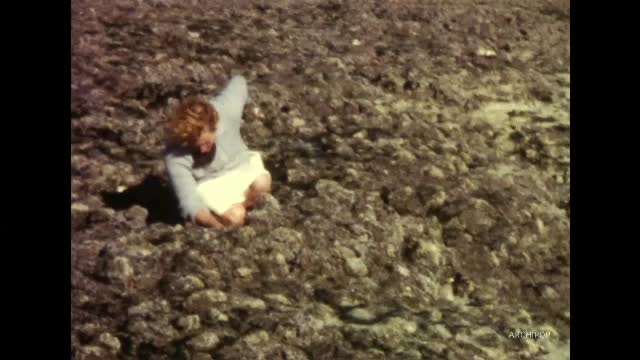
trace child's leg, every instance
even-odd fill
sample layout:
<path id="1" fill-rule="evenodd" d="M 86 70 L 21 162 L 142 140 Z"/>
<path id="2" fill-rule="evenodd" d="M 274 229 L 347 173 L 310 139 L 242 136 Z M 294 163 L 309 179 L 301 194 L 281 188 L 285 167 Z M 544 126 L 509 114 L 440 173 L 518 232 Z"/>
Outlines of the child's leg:
<path id="1" fill-rule="evenodd" d="M 216 219 L 222 222 L 225 227 L 238 227 L 242 226 L 245 222 L 246 212 L 245 207 L 240 203 L 235 204 L 221 215 L 215 215 Z"/>
<path id="2" fill-rule="evenodd" d="M 258 199 L 264 194 L 271 191 L 272 180 L 269 172 L 265 171 L 265 172 L 258 176 L 247 189 L 245 192 L 245 200 L 244 204 L 245 208 L 249 208 L 253 207 Z"/>

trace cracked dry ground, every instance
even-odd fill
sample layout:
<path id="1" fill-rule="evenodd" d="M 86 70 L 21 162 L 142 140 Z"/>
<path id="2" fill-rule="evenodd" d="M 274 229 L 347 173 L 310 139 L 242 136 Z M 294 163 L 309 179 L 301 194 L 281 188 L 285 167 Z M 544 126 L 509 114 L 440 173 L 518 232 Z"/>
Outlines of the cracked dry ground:
<path id="1" fill-rule="evenodd" d="M 72 1 L 72 241 L 72 356 L 77 359 L 527 359 L 567 357 L 570 332 L 570 268 L 569 3 L 561 1 L 244 1 L 230 7 L 221 1 Z M 162 162 L 164 109 L 186 94 L 215 94 L 235 72 L 248 78 L 251 101 L 245 108 L 243 134 L 249 146 L 262 152 L 274 178 L 274 193 L 250 214 L 250 224 L 236 231 L 218 232 L 180 223 Z M 516 330 L 548 332 L 548 338 L 529 339 L 509 337 Z"/>

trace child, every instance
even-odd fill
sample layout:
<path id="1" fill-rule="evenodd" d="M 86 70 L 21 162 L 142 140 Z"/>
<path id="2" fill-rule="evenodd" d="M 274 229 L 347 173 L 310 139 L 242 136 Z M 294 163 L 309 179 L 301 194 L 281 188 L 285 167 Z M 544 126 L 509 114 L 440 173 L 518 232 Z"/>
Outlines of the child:
<path id="1" fill-rule="evenodd" d="M 247 210 L 254 206 L 258 198 L 271 189 L 271 175 L 264 167 L 259 153 L 250 151 L 242 139 L 240 132 L 243 109 L 248 97 L 246 81 L 243 76 L 234 76 L 218 96 L 207 100 L 199 98 L 190 98 L 180 104 L 169 119 L 167 130 L 167 148 L 165 156 L 166 165 L 172 186 L 177 196 L 183 217 L 199 225 L 219 229 L 227 227 L 238 227 L 244 224 Z"/>

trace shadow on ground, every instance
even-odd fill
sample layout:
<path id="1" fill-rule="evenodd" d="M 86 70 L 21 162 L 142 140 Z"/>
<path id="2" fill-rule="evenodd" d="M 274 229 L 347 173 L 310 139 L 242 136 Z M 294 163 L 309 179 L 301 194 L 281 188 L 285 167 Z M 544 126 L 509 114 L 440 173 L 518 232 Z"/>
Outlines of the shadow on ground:
<path id="1" fill-rule="evenodd" d="M 143 182 L 120 193 L 116 192 L 103 192 L 101 195 L 106 206 L 118 210 L 124 210 L 129 208 L 134 205 L 142 206 L 148 210 L 147 224 L 158 223 L 163 223 L 171 225 L 179 224 L 183 222 L 178 209 L 178 203 L 172 189 L 165 179 L 157 176 L 147 176 Z"/>

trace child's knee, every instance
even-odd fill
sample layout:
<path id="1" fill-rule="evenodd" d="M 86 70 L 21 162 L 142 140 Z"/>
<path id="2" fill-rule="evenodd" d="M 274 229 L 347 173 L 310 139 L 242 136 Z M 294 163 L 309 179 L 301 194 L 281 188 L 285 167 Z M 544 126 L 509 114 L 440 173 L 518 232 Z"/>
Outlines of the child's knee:
<path id="1" fill-rule="evenodd" d="M 245 207 L 241 204 L 234 204 L 224 215 L 225 219 L 228 221 L 230 226 L 240 226 L 244 224 L 246 215 L 246 211 Z"/>
<path id="2" fill-rule="evenodd" d="M 271 189 L 271 182 L 272 184 L 271 175 L 267 172 L 262 174 L 256 179 L 252 185 L 252 189 L 254 192 L 261 193 L 269 192 Z"/>

